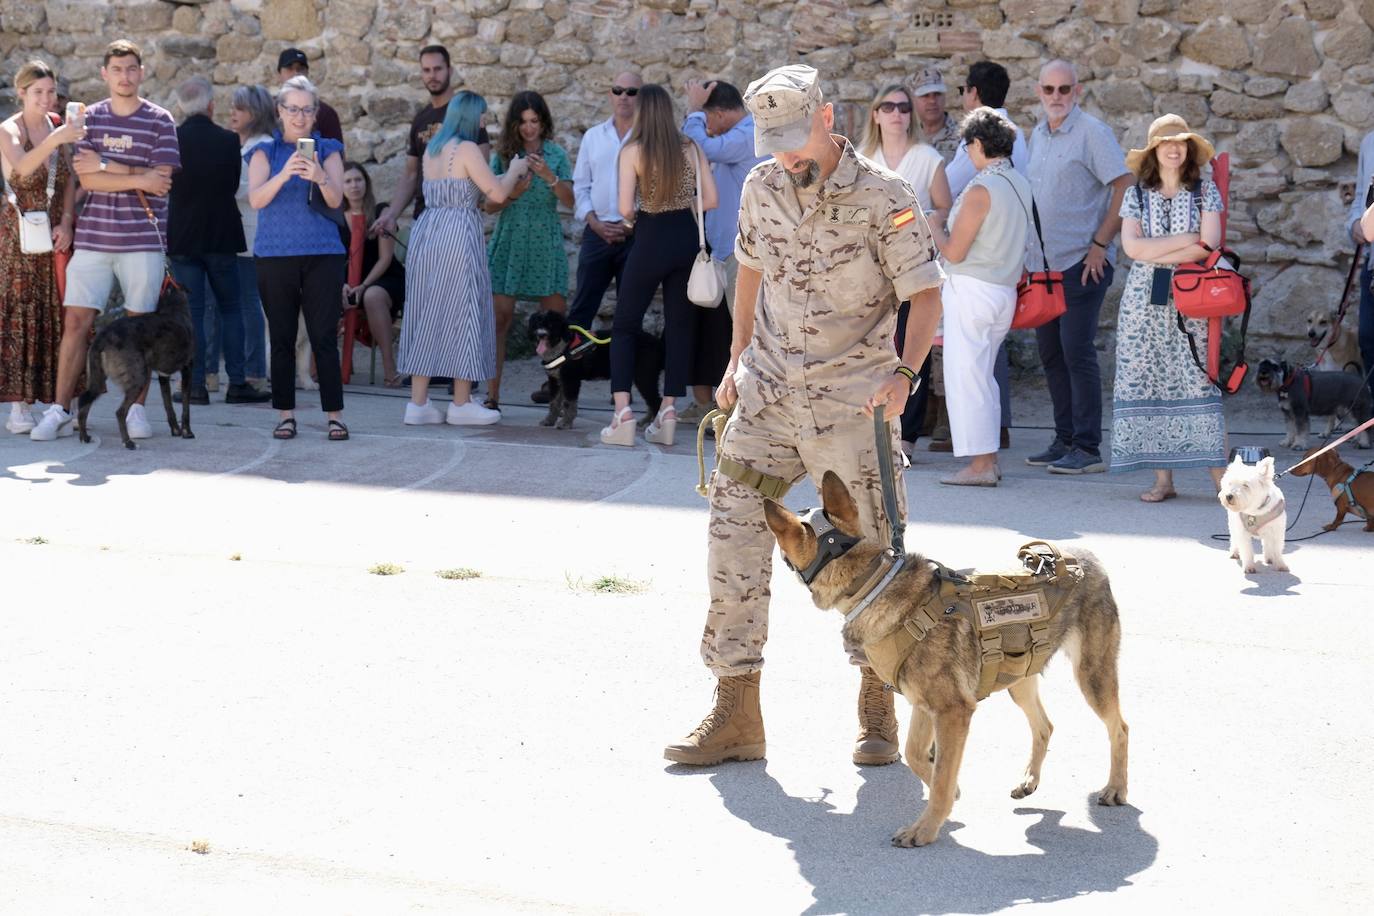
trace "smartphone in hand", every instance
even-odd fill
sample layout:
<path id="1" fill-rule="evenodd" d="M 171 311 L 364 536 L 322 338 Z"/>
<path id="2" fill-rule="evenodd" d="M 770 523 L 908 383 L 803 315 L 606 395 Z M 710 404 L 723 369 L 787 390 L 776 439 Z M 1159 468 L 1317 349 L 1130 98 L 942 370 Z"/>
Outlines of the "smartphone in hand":
<path id="1" fill-rule="evenodd" d="M 313 160 L 315 156 L 315 142 L 314 138 L 306 137 L 297 140 L 296 148 L 296 152 L 305 158 Z"/>

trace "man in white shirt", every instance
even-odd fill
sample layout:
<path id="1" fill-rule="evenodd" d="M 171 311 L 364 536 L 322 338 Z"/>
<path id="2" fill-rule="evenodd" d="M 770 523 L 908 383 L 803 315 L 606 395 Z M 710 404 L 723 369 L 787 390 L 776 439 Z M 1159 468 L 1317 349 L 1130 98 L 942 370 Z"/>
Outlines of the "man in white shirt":
<path id="1" fill-rule="evenodd" d="M 965 86 L 960 87 L 962 106 L 965 112 L 971 112 L 980 107 L 992 108 L 1011 121 L 1004 104 L 1010 85 L 1009 73 L 1002 65 L 989 61 L 980 61 L 971 65 Z M 967 152 L 966 144 L 961 141 L 945 171 L 952 195 L 955 199 L 977 172 Z M 1024 134 L 1017 128 L 1011 160 L 1014 168 L 1025 175 L 1029 160 Z"/>
<path id="2" fill-rule="evenodd" d="M 970 67 L 966 84 L 960 87 L 962 107 L 967 113 L 984 106 L 992 108 L 1011 121 L 1004 106 L 1010 85 L 1009 73 L 1002 65 L 989 61 L 978 61 Z M 1001 411 L 1001 440 L 1003 449 L 1009 445 L 1009 429 L 1011 422 L 1009 359 L 1005 340 L 999 348 L 994 364 L 994 377 L 1000 389 Z M 962 140 L 946 170 L 952 196 L 955 200 L 977 171 L 967 152 L 966 144 Z M 1011 160 L 1015 169 L 1025 176 L 1029 160 L 1025 138 L 1017 127 Z"/>
<path id="3" fill-rule="evenodd" d="M 585 134 L 577 155 L 574 170 L 575 219 L 587 222 L 581 241 L 574 294 L 569 310 L 569 322 L 590 329 L 599 309 L 606 290 L 614 278 L 618 290 L 632 240 L 618 208 L 618 155 L 629 136 L 634 119 L 641 78 L 635 71 L 625 71 L 616 76 L 607 94 L 613 110 L 611 118 L 590 128 Z"/>

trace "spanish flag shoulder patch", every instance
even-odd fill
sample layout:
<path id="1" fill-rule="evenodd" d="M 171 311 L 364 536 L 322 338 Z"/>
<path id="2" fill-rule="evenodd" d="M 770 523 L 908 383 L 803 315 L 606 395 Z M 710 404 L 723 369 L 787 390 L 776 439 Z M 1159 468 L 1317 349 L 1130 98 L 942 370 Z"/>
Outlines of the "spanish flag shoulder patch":
<path id="1" fill-rule="evenodd" d="M 893 216 L 892 221 L 893 228 L 900 228 L 915 219 L 912 208 L 906 208 Z"/>

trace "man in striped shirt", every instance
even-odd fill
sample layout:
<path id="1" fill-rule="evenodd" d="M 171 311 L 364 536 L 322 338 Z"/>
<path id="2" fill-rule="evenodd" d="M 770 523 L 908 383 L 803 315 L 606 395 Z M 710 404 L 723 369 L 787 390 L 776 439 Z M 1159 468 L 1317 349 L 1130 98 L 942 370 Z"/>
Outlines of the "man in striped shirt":
<path id="1" fill-rule="evenodd" d="M 164 243 L 167 227 L 167 197 L 173 172 L 181 167 L 174 120 L 170 113 L 137 95 L 144 74 L 140 48 L 128 40 L 113 41 L 105 51 L 101 73 L 111 97 L 86 108 L 84 139 L 80 140 L 72 164 L 88 197 L 76 227 L 74 253 L 67 269 L 63 336 L 60 349 L 56 401 L 29 435 L 36 440 L 50 440 L 73 433 L 69 409 L 77 381 L 86 363 L 87 344 L 94 319 L 106 307 L 113 284 L 118 279 L 127 312 L 143 313 L 155 311 L 164 272 Z M 125 418 L 131 438 L 147 438 L 152 434 L 143 407 L 146 389 Z M 147 197 L 149 211 L 140 202 L 139 190 Z"/>

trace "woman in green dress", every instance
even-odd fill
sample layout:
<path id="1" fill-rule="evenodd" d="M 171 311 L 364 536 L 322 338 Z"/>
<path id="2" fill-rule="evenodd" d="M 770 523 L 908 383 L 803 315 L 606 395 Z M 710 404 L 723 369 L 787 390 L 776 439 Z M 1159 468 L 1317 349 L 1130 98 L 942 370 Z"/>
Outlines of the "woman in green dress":
<path id="1" fill-rule="evenodd" d="M 510 104 L 499 139 L 491 156 L 491 168 L 497 176 L 505 173 L 513 159 L 526 158 L 530 168 L 503 203 L 485 205 L 488 212 L 500 214 L 486 251 L 492 280 L 496 339 L 496 376 L 490 381 L 487 407 L 497 410 L 505 355 L 505 344 L 517 300 L 537 301 L 542 309 L 566 313 L 568 263 L 558 205 L 573 207 L 572 165 L 565 150 L 553 141 L 553 121 L 544 98 L 534 91 L 517 92 Z"/>

